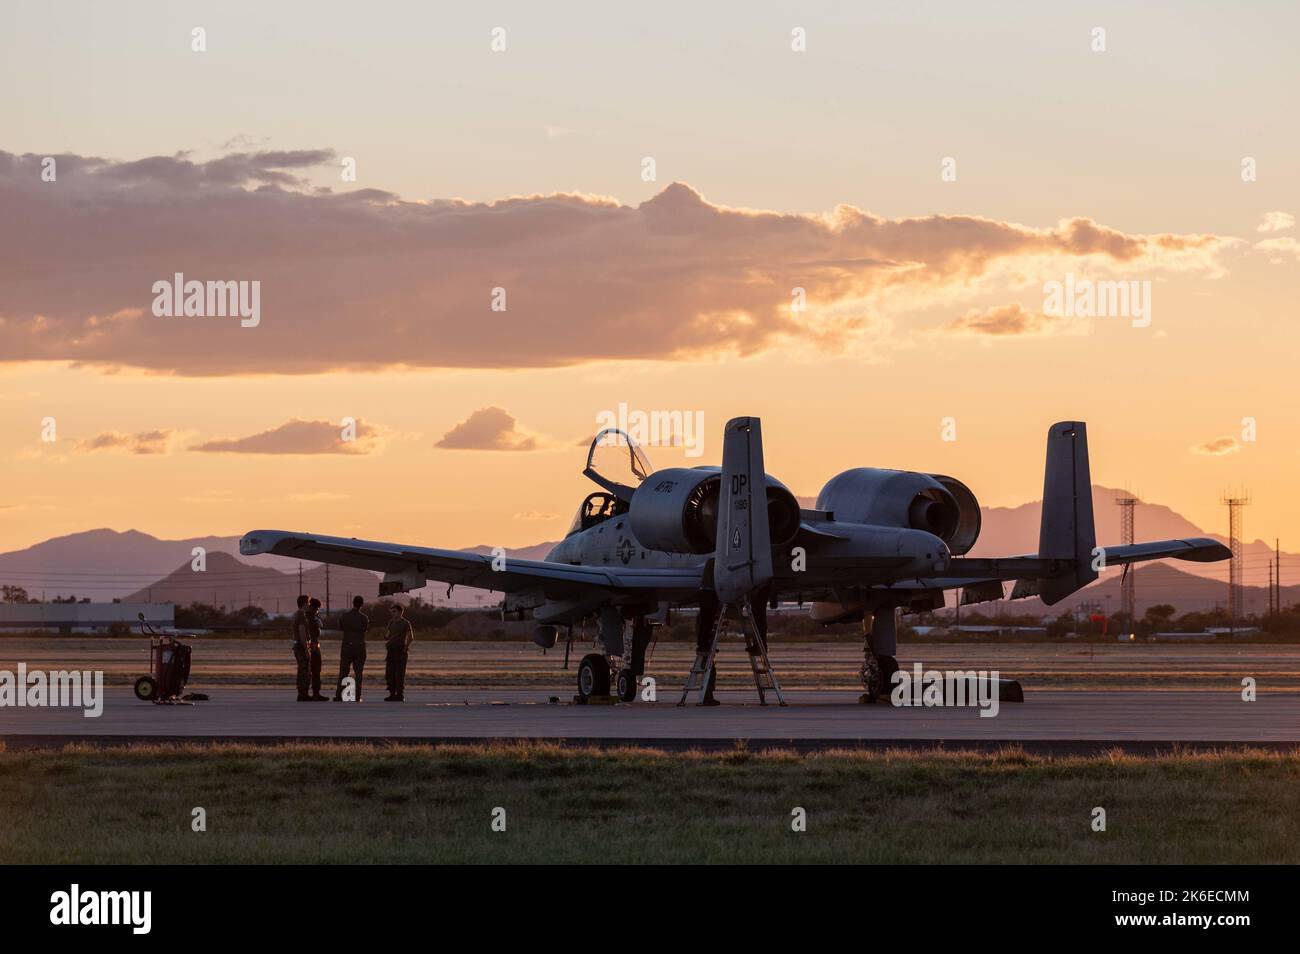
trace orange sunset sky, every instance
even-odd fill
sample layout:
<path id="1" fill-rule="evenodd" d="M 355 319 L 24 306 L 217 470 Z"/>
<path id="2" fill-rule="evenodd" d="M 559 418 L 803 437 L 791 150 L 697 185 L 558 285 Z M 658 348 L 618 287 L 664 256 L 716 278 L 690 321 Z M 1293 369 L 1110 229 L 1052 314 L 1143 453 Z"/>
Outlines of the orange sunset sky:
<path id="1" fill-rule="evenodd" d="M 0 142 L 0 552 L 97 526 L 179 537 L 277 527 L 443 546 L 527 545 L 562 535 L 588 485 L 578 472 L 599 415 L 619 407 L 704 413 L 704 457 L 650 447 L 655 463 L 716 462 L 724 421 L 742 413 L 763 417 L 768 469 L 804 496 L 846 467 L 870 465 L 944 472 L 964 479 L 985 505 L 1014 505 L 1040 496 L 1045 427 L 1062 418 L 1088 421 L 1094 480 L 1170 506 L 1211 532 L 1226 532 L 1225 490 L 1249 490 L 1246 536 L 1300 542 L 1300 436 L 1295 393 L 1300 256 L 1295 5 L 934 3 L 697 5 L 499 4 L 453 11 L 402 3 L 9 4 L 0 15 L 0 81 L 7 92 Z M 260 321 L 154 316 L 154 282 L 186 278 L 261 282 Z M 1045 314 L 1045 282 L 1149 281 L 1150 321 Z M 346 417 L 358 420 L 358 441 L 337 440 Z M 493 288 L 505 288 L 506 310 L 492 310 Z"/>

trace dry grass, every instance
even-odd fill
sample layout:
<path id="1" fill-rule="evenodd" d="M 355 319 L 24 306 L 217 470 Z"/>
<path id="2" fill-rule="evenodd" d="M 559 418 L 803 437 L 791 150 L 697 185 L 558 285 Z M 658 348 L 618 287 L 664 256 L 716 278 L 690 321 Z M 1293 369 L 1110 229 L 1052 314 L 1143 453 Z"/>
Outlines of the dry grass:
<path id="1" fill-rule="evenodd" d="M 274 748 L 222 744 L 0 752 L 0 863 L 309 862 L 872 862 L 1221 863 L 1300 862 L 1300 753 L 1242 752 L 1146 757 L 1045 758 L 1010 749 L 997 754 L 832 751 L 807 755 L 782 752 L 672 753 L 641 749 L 599 750 L 536 744 L 431 747 L 297 744 Z M 1095 834 L 1089 825 L 1095 805 L 1106 808 L 1109 831 Z M 507 832 L 492 832 L 488 822 L 496 805 L 507 811 Z M 191 809 L 207 809 L 207 832 L 190 831 Z M 807 832 L 791 832 L 791 809 L 807 809 Z"/>

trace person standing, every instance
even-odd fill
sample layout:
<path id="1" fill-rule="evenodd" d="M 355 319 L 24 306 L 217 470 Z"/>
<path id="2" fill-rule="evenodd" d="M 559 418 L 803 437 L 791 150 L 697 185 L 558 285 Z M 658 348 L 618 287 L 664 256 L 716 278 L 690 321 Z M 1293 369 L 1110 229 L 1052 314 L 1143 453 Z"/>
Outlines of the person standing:
<path id="1" fill-rule="evenodd" d="M 319 617 L 319 610 L 322 605 L 319 599 L 313 597 L 308 600 L 306 609 L 310 671 L 310 701 L 326 701 L 327 697 L 320 693 L 322 664 L 321 645 L 321 621 Z"/>
<path id="2" fill-rule="evenodd" d="M 710 589 L 700 589 L 699 594 L 698 611 L 695 622 L 696 648 L 697 656 L 707 656 L 711 649 L 715 635 L 715 627 L 719 605 L 714 591 Z M 706 677 L 706 685 L 700 704 L 704 706 L 720 706 L 714 695 L 717 680 L 716 665 L 711 667 Z"/>
<path id="3" fill-rule="evenodd" d="M 391 618 L 388 626 L 386 666 L 386 677 L 389 693 L 384 701 L 404 701 L 404 687 L 409 650 L 414 638 L 411 624 L 404 616 L 404 610 L 401 604 L 395 602 L 391 607 Z"/>
<path id="4" fill-rule="evenodd" d="M 364 598 L 359 595 L 354 597 L 351 610 L 340 617 L 340 625 L 342 632 L 339 675 L 334 701 L 342 701 L 343 681 L 348 675 L 350 667 L 355 673 L 354 700 L 358 702 L 362 701 L 362 676 L 366 655 L 365 639 L 370 619 L 361 611 L 364 604 Z"/>
<path id="5" fill-rule="evenodd" d="M 309 688 L 309 678 L 310 656 L 309 644 L 310 640 L 306 609 L 310 596 L 300 594 L 297 599 L 297 609 L 291 621 L 293 652 L 297 666 L 297 702 L 310 701 Z"/>

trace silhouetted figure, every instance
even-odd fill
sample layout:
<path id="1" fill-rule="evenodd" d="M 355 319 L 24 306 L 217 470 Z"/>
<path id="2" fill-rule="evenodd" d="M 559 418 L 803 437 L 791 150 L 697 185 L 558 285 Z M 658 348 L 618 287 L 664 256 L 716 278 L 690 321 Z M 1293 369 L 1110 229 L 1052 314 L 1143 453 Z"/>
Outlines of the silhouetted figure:
<path id="1" fill-rule="evenodd" d="M 707 654 L 710 650 L 714 637 L 714 623 L 717 618 L 719 603 L 713 590 L 701 590 L 699 596 L 699 610 L 696 620 L 696 635 L 697 653 Z M 759 635 L 759 640 L 765 651 L 768 630 L 767 615 L 767 599 L 768 589 L 764 587 L 755 593 L 751 601 L 751 610 L 755 626 Z M 717 680 L 716 664 L 710 671 L 701 705 L 716 706 L 720 704 L 714 696 Z"/>
<path id="2" fill-rule="evenodd" d="M 696 619 L 696 648 L 698 654 L 706 654 L 710 651 L 714 637 L 714 624 L 720 606 L 713 590 L 701 590 L 698 613 Z M 709 706 L 720 705 L 714 696 L 717 680 L 715 665 L 709 672 L 701 705 Z"/>
<path id="3" fill-rule="evenodd" d="M 355 701 L 362 702 L 362 682 L 366 651 L 365 641 L 370 619 L 361 611 L 364 604 L 364 598 L 358 594 L 352 601 L 353 608 L 339 618 L 342 636 L 338 682 L 336 689 L 335 701 L 342 701 L 343 681 L 348 675 L 351 668 L 355 672 Z"/>
<path id="4" fill-rule="evenodd" d="M 321 683 L 322 657 L 321 652 L 321 622 L 318 614 L 322 604 L 318 599 L 313 597 L 308 600 L 306 609 L 310 671 L 310 701 L 326 701 L 327 697 L 320 693 Z"/>
<path id="5" fill-rule="evenodd" d="M 306 609 L 310 596 L 300 595 L 297 599 L 297 610 L 292 618 L 291 624 L 293 641 L 292 646 L 297 668 L 297 701 L 310 701 L 309 687 L 310 653 L 309 647 L 310 639 Z"/>
<path id="6" fill-rule="evenodd" d="M 394 603 L 391 608 L 391 618 L 388 626 L 386 666 L 386 677 L 389 694 L 384 701 L 404 701 L 404 686 L 410 647 L 413 641 L 413 630 L 409 621 L 404 616 L 402 604 Z"/>

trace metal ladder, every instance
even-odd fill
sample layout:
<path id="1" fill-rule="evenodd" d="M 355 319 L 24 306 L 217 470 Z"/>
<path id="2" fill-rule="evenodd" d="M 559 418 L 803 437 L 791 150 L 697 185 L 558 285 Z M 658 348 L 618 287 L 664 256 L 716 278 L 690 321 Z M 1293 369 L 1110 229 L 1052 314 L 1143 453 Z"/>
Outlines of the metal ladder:
<path id="1" fill-rule="evenodd" d="M 748 600 L 739 605 L 742 632 L 760 704 L 766 706 L 766 692 L 774 692 L 781 707 L 786 705 L 779 682 L 771 666 L 763 640 L 759 635 L 750 604 Z M 709 674 L 713 670 L 723 634 L 728 605 L 721 605 L 714 622 L 713 637 L 707 653 L 697 652 L 677 706 L 684 705 L 691 692 L 698 689 L 701 704 L 704 700 Z"/>

